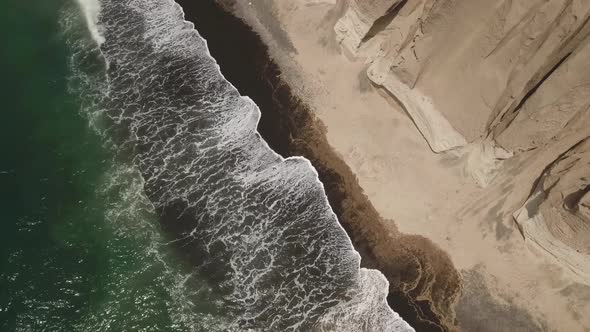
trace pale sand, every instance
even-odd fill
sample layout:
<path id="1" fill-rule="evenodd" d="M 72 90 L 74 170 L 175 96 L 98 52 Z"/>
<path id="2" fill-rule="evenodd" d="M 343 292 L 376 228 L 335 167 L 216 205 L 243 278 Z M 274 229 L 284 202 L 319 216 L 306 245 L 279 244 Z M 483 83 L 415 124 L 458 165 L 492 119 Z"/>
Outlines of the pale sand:
<path id="1" fill-rule="evenodd" d="M 239 14 L 258 31 L 270 46 L 271 53 L 283 71 L 285 78 L 296 92 L 312 107 L 328 129 L 327 136 L 329 142 L 356 174 L 366 194 L 384 218 L 393 220 L 401 232 L 426 236 L 449 253 L 456 267 L 465 274 L 465 295 L 457 309 L 460 326 L 469 331 L 527 331 L 531 330 L 590 331 L 590 289 L 577 283 L 564 271 L 525 243 L 512 219 L 512 213 L 520 208 L 530 192 L 530 185 L 545 166 L 544 162 L 524 154 L 510 160 L 488 188 L 482 189 L 464 172 L 465 162 L 448 154 L 434 154 L 412 121 L 392 98 L 374 88 L 362 73 L 367 66 L 361 61 L 352 61 L 341 54 L 335 44 L 331 29 L 339 13 L 332 11 L 335 1 L 302 1 L 255 0 L 238 4 Z M 529 175 L 520 177 L 521 183 L 514 183 L 510 177 L 516 172 Z M 277 38 L 283 29 L 291 43 L 285 46 L 284 37 Z"/>

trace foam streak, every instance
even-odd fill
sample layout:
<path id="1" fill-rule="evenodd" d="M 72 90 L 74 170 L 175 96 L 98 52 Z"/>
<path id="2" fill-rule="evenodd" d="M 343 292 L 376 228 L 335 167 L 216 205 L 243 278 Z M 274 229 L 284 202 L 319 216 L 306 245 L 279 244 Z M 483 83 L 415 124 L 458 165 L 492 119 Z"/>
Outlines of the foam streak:
<path id="1" fill-rule="evenodd" d="M 160 216 L 163 228 L 177 239 L 171 243 L 190 256 L 197 272 L 208 278 L 222 297 L 238 329 L 268 331 L 413 331 L 386 303 L 388 283 L 379 271 L 360 269 L 360 258 L 329 205 L 324 189 L 316 171 L 308 160 L 300 157 L 283 158 L 271 150 L 256 130 L 261 113 L 253 101 L 243 96 L 223 77 L 204 40 L 185 18 L 179 5 L 169 0 L 102 0 L 99 5 L 83 5 L 86 17 L 107 62 L 108 89 L 96 95 L 96 112 L 110 120 L 107 133 L 123 151 L 130 151 L 145 181 L 144 190 Z"/>

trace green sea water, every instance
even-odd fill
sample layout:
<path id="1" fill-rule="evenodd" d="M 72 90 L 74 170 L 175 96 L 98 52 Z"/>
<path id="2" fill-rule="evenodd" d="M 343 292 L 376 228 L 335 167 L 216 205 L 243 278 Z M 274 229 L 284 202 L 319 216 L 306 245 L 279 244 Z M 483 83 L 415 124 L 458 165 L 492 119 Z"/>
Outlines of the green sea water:
<path id="1" fill-rule="evenodd" d="M 79 97 L 68 92 L 69 62 L 70 56 L 62 26 L 64 12 L 77 9 L 76 3 L 63 0 L 2 0 L 0 4 L 0 94 L 3 102 L 0 132 L 0 331 L 212 331 L 219 323 L 218 314 L 208 305 L 210 294 L 183 263 L 177 260 L 159 229 L 156 219 L 148 201 L 143 196 L 141 179 L 132 167 L 118 160 L 92 128 L 81 110 Z"/>

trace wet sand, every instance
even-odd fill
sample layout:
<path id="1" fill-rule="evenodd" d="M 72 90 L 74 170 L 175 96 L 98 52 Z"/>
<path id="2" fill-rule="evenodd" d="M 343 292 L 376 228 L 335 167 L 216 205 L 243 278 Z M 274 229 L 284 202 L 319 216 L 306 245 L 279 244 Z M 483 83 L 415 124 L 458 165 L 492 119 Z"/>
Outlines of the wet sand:
<path id="1" fill-rule="evenodd" d="M 446 254 L 423 236 L 410 236 L 401 234 L 394 225 L 381 217 L 367 198 L 350 168 L 328 143 L 325 127 L 316 117 L 308 105 L 296 96 L 281 76 L 281 71 L 269 56 L 267 47 L 255 32 L 243 22 L 209 1 L 178 1 L 183 8 L 187 19 L 195 24 L 197 30 L 207 41 L 212 55 L 218 62 L 224 75 L 241 93 L 253 99 L 260 108 L 262 115 L 258 130 L 273 149 L 284 157 L 299 155 L 308 158 L 318 171 L 320 179 L 324 184 L 330 204 L 361 255 L 363 266 L 381 270 L 390 282 L 390 294 L 388 300 L 392 308 L 419 331 L 446 331 L 455 324 L 447 318 L 454 316 L 450 311 L 459 296 L 461 285 L 460 277 Z"/>

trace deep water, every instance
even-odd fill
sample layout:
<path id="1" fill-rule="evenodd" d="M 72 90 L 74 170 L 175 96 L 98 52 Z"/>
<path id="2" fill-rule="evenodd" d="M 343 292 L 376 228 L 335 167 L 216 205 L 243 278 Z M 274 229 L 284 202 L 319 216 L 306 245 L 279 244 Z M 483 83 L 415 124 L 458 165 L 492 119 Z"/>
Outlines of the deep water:
<path id="1" fill-rule="evenodd" d="M 65 21 L 77 19 L 78 11 L 75 2 L 35 0 L 27 1 L 8 0 L 0 2 L 0 34 L 3 45 L 0 49 L 0 92 L 3 102 L 0 124 L 0 314 L 0 331 L 211 331 L 218 323 L 217 314 L 209 304 L 207 287 L 193 276 L 190 270 L 175 258 L 161 234 L 151 205 L 142 195 L 142 181 L 133 168 L 117 158 L 89 123 L 77 94 L 69 92 L 71 69 L 69 65 L 72 57 L 63 28 Z M 80 25 L 79 34 L 87 34 L 85 25 Z"/>

